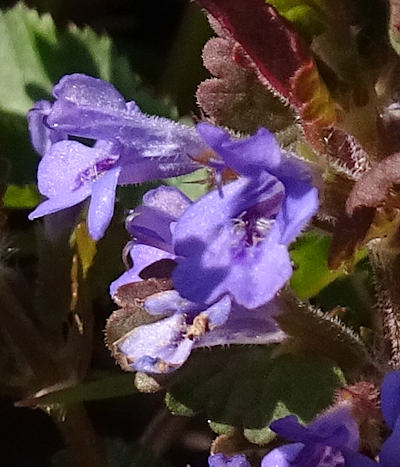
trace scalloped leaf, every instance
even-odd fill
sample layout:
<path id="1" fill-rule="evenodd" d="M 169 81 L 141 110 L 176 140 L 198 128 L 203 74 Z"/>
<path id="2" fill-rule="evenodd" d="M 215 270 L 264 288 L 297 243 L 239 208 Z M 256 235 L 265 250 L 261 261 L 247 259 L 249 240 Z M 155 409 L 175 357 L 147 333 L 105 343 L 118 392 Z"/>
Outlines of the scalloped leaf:
<path id="1" fill-rule="evenodd" d="M 62 31 L 57 30 L 51 16 L 47 14 L 40 16 L 36 10 L 30 9 L 20 3 L 13 8 L 0 13 L 0 55 L 1 59 L 0 76 L 0 157 L 8 161 L 8 181 L 20 185 L 35 181 L 35 171 L 38 157 L 31 147 L 27 130 L 26 113 L 37 99 L 49 99 L 52 86 L 65 74 L 76 72 L 86 73 L 112 82 L 126 98 L 134 99 L 144 111 L 176 117 L 176 112 L 153 98 L 143 90 L 140 80 L 131 71 L 127 60 L 118 55 L 110 38 L 106 36 L 100 36 L 87 27 L 82 30 L 73 25 Z"/>
<path id="2" fill-rule="evenodd" d="M 243 66 L 234 59 L 238 44 L 225 30 L 222 37 L 212 38 L 205 45 L 203 51 L 203 59 L 204 65 L 215 77 L 204 81 L 199 85 L 196 95 L 198 103 L 204 112 L 217 124 L 226 126 L 234 130 L 246 133 L 253 133 L 261 126 L 277 132 L 293 123 L 293 115 L 271 91 L 261 84 L 253 70 Z M 210 24 L 214 25 L 210 18 Z M 220 32 L 216 27 L 216 33 Z"/>
<path id="3" fill-rule="evenodd" d="M 336 118 L 336 108 L 325 85 L 321 79 L 306 43 L 287 21 L 271 6 L 266 4 L 261 0 L 249 0 L 245 2 L 233 2 L 229 0 L 196 0 L 199 4 L 207 10 L 219 24 L 221 28 L 227 31 L 241 45 L 237 51 L 236 60 L 244 66 L 255 71 L 260 82 L 273 91 L 294 108 L 301 119 L 305 134 L 310 143 L 319 151 L 323 151 L 321 138 L 323 130 L 334 125 Z"/>
<path id="4" fill-rule="evenodd" d="M 318 413 L 331 404 L 335 390 L 345 382 L 340 371 L 328 359 L 312 356 L 287 354 L 271 359 L 271 350 L 261 346 L 256 347 L 241 347 L 226 349 L 214 349 L 210 351 L 197 351 L 179 372 L 173 385 L 166 397 L 167 407 L 175 414 L 190 416 L 199 412 L 204 412 L 210 421 L 210 426 L 220 434 L 232 432 L 232 427 L 240 427 L 248 440 L 257 444 L 265 444 L 276 436 L 268 427 L 273 420 L 291 413 L 296 414 L 303 422 L 308 422 Z"/>

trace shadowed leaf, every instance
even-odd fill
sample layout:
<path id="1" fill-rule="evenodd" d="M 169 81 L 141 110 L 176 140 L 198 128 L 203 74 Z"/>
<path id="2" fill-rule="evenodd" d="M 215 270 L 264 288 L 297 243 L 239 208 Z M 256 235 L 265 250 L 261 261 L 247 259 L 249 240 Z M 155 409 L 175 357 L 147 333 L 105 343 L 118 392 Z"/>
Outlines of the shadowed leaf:
<path id="1" fill-rule="evenodd" d="M 370 227 L 375 215 L 375 208 L 363 207 L 356 211 L 350 216 L 345 213 L 340 217 L 336 223 L 329 254 L 328 264 L 330 269 L 336 269 L 340 267 L 349 260 L 351 260 L 356 250 L 361 247 Z"/>
<path id="2" fill-rule="evenodd" d="M 243 347 L 196 352 L 176 376 L 174 383 L 166 398 L 167 405 L 174 414 L 185 415 L 192 415 L 198 412 L 205 412 L 212 428 L 226 433 L 232 430 L 233 426 L 243 429 L 244 436 L 250 441 L 259 444 L 265 444 L 276 436 L 268 427 L 271 421 L 291 413 L 296 415 L 305 422 L 309 421 L 319 412 L 332 403 L 334 392 L 344 381 L 340 371 L 329 361 L 323 358 L 288 354 L 271 359 L 269 348 L 258 346 L 253 348 Z"/>
<path id="3" fill-rule="evenodd" d="M 357 334 L 343 323 L 336 317 L 332 316 L 296 299 L 288 294 L 282 294 L 281 298 L 285 303 L 285 312 L 279 315 L 276 319 L 279 323 L 280 327 L 303 349 L 310 351 L 314 354 L 323 355 L 335 361 L 342 368 L 346 370 L 362 369 L 373 364 L 370 356 L 366 347 Z"/>
<path id="4" fill-rule="evenodd" d="M 358 208 L 363 207 L 377 207 L 383 204 L 388 197 L 391 186 L 400 182 L 400 153 L 396 153 L 381 161 L 362 176 L 356 183 L 347 201 L 346 208 L 348 213 L 351 214 Z"/>

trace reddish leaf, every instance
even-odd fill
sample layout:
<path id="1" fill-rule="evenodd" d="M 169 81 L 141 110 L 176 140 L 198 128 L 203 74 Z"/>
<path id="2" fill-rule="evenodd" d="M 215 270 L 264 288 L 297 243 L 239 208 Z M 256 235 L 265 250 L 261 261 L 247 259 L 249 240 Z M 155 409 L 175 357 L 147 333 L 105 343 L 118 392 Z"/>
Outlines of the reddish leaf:
<path id="1" fill-rule="evenodd" d="M 367 171 L 370 169 L 370 159 L 368 154 L 353 136 L 340 129 L 335 128 L 330 134 L 327 140 L 327 147 L 329 159 L 332 167 L 336 169 L 337 172 L 344 175 L 350 180 L 356 181 Z"/>
<path id="2" fill-rule="evenodd" d="M 347 201 L 346 208 L 348 213 L 351 214 L 362 206 L 377 207 L 383 204 L 387 198 L 392 184 L 400 183 L 400 153 L 396 153 L 383 160 L 363 175 L 356 183 Z"/>
<path id="3" fill-rule="evenodd" d="M 275 91 L 293 107 L 297 110 L 302 120 L 306 135 L 312 144 L 321 150 L 319 129 L 332 126 L 336 117 L 335 107 L 324 84 L 321 80 L 306 44 L 303 40 L 294 30 L 290 23 L 280 16 L 274 8 L 268 5 L 262 0 L 235 1 L 231 0 L 197 0 L 241 46 L 245 54 L 238 50 L 235 56 L 240 65 L 253 68 L 262 84 Z"/>
<path id="4" fill-rule="evenodd" d="M 118 288 L 117 292 L 114 294 L 113 298 L 116 304 L 123 307 L 132 306 L 145 299 L 149 296 L 162 291 L 171 290 L 173 287 L 171 278 L 150 278 L 149 279 L 124 285 Z"/>
<path id="5" fill-rule="evenodd" d="M 248 65 L 243 58 L 244 51 L 238 52 L 241 47 L 225 30 L 222 34 L 220 26 L 214 28 L 224 36 L 209 40 L 204 47 L 203 54 L 204 66 L 216 77 L 204 81 L 200 84 L 197 93 L 197 100 L 203 111 L 212 119 L 214 123 L 223 125 L 237 131 L 248 133 L 255 132 L 261 125 L 273 131 L 278 131 L 293 123 L 293 117 L 290 112 L 270 90 L 260 83 L 253 69 L 248 69 Z M 215 22 L 210 19 L 211 26 L 215 26 Z"/>
<path id="6" fill-rule="evenodd" d="M 245 2 L 238 0 L 197 0 L 199 4 L 207 10 L 233 37 L 243 47 L 254 63 L 262 78 L 282 96 L 289 99 L 291 93 L 290 81 L 301 65 L 311 59 L 306 45 L 299 35 L 295 33 L 289 23 L 280 16 L 273 7 L 268 5 L 262 0 L 249 0 Z"/>
<path id="7" fill-rule="evenodd" d="M 356 211 L 350 216 L 345 213 L 339 219 L 335 227 L 329 254 L 328 265 L 330 269 L 336 269 L 353 257 L 356 250 L 360 248 L 366 236 L 375 214 L 375 209 L 370 207 L 362 207 Z"/>

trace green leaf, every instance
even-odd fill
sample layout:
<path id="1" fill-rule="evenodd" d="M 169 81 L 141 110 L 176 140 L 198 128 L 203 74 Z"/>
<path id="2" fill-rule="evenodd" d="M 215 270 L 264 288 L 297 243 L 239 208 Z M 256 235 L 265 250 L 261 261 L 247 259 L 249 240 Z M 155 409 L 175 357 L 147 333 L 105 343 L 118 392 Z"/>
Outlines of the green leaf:
<path id="1" fill-rule="evenodd" d="M 93 381 L 85 382 L 78 384 L 74 386 L 52 391 L 42 396 L 30 399 L 23 400 L 16 403 L 17 406 L 38 406 L 43 408 L 60 405 L 66 406 L 84 401 L 92 401 L 131 395 L 137 392 L 134 386 L 133 378 L 133 374 L 118 374 L 111 376 L 106 376 Z"/>
<path id="2" fill-rule="evenodd" d="M 144 111 L 176 118 L 176 110 L 150 96 L 144 89 L 138 77 L 132 73 L 127 60 L 118 54 L 110 38 L 106 36 L 99 36 L 89 28 L 80 29 L 73 25 L 62 31 L 57 30 L 51 17 L 47 14 L 40 16 L 37 12 L 26 7 L 21 3 L 9 10 L 0 13 L 0 56 L 1 60 L 0 75 L 0 158 L 6 159 L 9 164 L 9 182 L 17 184 L 32 183 L 35 179 L 35 170 L 38 156 L 34 152 L 29 141 L 26 120 L 26 113 L 37 99 L 49 99 L 52 87 L 64 74 L 79 72 L 88 74 L 112 82 L 127 99 L 134 99 Z"/>
<path id="3" fill-rule="evenodd" d="M 331 238 L 327 236 L 322 236 L 315 233 L 309 233 L 304 235 L 295 243 L 290 252 L 291 258 L 295 264 L 295 269 L 290 282 L 291 286 L 299 298 L 304 299 L 314 296 L 321 290 L 336 279 L 348 273 L 344 265 L 336 270 L 328 269 L 328 255 L 331 242 Z M 355 256 L 355 262 L 357 262 L 367 255 L 365 250 L 359 250 Z"/>
<path id="4" fill-rule="evenodd" d="M 21 186 L 15 185 L 9 185 L 7 188 L 2 200 L 4 207 L 9 208 L 29 209 L 33 208 L 38 204 L 40 200 L 40 196 L 37 189 L 35 185 L 25 185 Z"/>
<path id="5" fill-rule="evenodd" d="M 208 181 L 209 177 L 209 172 L 205 169 L 201 169 L 192 173 L 178 177 L 171 178 L 167 180 L 168 184 L 174 186 L 178 188 L 188 196 L 193 201 L 205 194 L 209 191 L 209 185 Z"/>
<path id="6" fill-rule="evenodd" d="M 268 0 L 267 3 L 275 7 L 280 14 L 287 19 L 304 38 L 311 39 L 313 36 L 321 34 L 326 28 L 326 18 L 323 14 L 324 0 Z"/>
<path id="7" fill-rule="evenodd" d="M 261 346 L 252 348 L 246 347 L 239 347 L 196 352 L 177 375 L 177 379 L 166 397 L 167 406 L 174 414 L 189 415 L 199 412 L 205 412 L 212 428 L 223 433 L 229 433 L 233 426 L 242 428 L 244 435 L 249 441 L 259 444 L 265 444 L 276 435 L 267 428 L 272 421 L 290 413 L 297 415 L 304 422 L 309 422 L 318 413 L 330 405 L 336 389 L 344 383 L 344 379 L 340 371 L 327 359 L 315 356 L 285 354 L 271 360 L 271 350 Z"/>

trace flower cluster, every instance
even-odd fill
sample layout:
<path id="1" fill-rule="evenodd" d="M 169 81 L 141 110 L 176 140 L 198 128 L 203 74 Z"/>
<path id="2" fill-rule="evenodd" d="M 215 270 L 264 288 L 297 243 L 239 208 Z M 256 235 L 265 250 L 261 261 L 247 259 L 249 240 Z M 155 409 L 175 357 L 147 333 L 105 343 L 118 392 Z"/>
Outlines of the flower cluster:
<path id="1" fill-rule="evenodd" d="M 273 297 L 291 276 L 292 268 L 287 248 L 318 209 L 318 195 L 305 164 L 293 156 L 282 151 L 271 132 L 261 127 L 253 136 L 241 139 L 233 137 L 226 131 L 207 123 L 199 123 L 195 128 L 179 125 L 167 119 L 150 117 L 143 114 L 133 102 L 126 103 L 121 95 L 109 84 L 91 77 L 75 74 L 63 78 L 54 88 L 55 103 L 40 100 L 28 115 L 33 146 L 43 157 L 38 168 L 38 184 L 40 192 L 47 197 L 30 215 L 32 219 L 72 206 L 91 196 L 88 214 L 89 233 L 95 240 L 102 236 L 113 214 L 116 184 L 135 183 L 183 174 L 199 168 L 202 154 L 207 153 L 206 164 L 217 182 L 217 188 L 193 202 L 176 188 L 162 186 L 145 194 L 142 205 L 129 214 L 125 225 L 132 238 L 129 252 L 134 266 L 110 285 L 112 296 L 122 285 L 142 281 L 141 271 L 161 261 L 170 261 L 174 289 L 149 296 L 143 304 L 147 312 L 158 318 L 154 323 L 139 326 L 120 342 L 118 351 L 127 357 L 133 369 L 155 373 L 166 373 L 184 364 L 192 348 L 232 343 L 279 343 L 285 336 L 272 318 L 279 311 Z M 230 174 L 228 183 L 224 182 L 226 173 Z M 92 141 L 92 145 L 84 144 L 83 139 Z"/>

